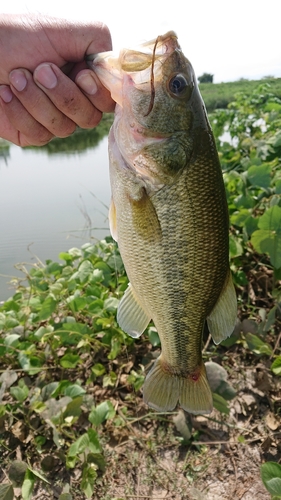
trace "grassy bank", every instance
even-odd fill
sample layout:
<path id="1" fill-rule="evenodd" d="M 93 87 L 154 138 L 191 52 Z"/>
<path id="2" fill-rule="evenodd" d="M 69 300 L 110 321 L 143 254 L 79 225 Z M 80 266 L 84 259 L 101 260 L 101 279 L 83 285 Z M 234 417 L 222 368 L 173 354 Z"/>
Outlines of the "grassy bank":
<path id="1" fill-rule="evenodd" d="M 241 92 L 245 94 L 250 95 L 259 84 L 270 83 L 272 93 L 281 99 L 281 78 L 275 78 L 273 79 L 264 79 L 256 81 L 252 80 L 242 80 L 231 82 L 212 84 L 214 83 L 204 83 L 199 85 L 200 91 L 204 100 L 208 113 L 219 108 L 226 108 L 229 103 L 233 101 L 236 93 Z"/>

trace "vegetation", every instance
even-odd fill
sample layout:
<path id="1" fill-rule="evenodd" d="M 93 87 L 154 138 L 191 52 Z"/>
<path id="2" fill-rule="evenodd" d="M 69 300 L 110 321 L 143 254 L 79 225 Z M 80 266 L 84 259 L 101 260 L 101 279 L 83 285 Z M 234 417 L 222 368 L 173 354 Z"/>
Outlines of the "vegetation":
<path id="1" fill-rule="evenodd" d="M 208 113 L 212 112 L 216 109 L 223 108 L 223 109 L 227 108 L 228 104 L 234 101 L 237 93 L 241 92 L 245 95 L 250 95 L 257 87 L 259 85 L 266 83 L 270 84 L 272 93 L 277 97 L 281 98 L 281 78 L 274 78 L 269 78 L 258 81 L 242 79 L 238 81 L 223 83 L 218 83 L 214 84 L 208 83 L 200 83 L 199 87 L 205 103 Z"/>
<path id="2" fill-rule="evenodd" d="M 214 75 L 212 74 L 207 73 L 203 73 L 203 75 L 199 76 L 198 79 L 199 83 L 213 83 L 213 79 Z"/>
<path id="3" fill-rule="evenodd" d="M 152 323 L 141 339 L 132 340 L 116 324 L 116 309 L 127 284 L 127 279 L 117 246 L 110 237 L 94 245 L 90 243 L 61 253 L 58 262 L 38 263 L 29 269 L 19 265 L 29 285 L 19 282 L 15 294 L 0 307 L 0 354 L 2 368 L 0 378 L 0 439 L 2 466 L 0 477 L 0 500 L 50 498 L 64 500 L 92 498 L 101 500 L 135 498 L 203 499 L 209 488 L 222 498 L 253 498 L 258 499 L 281 498 L 280 446 L 281 356 L 280 348 L 281 328 L 281 102 L 272 86 L 265 83 L 249 93 L 238 93 L 227 108 L 214 111 L 210 118 L 217 142 L 225 181 L 230 218 L 230 260 L 239 303 L 239 322 L 232 336 L 217 347 L 205 331 L 203 353 L 214 398 L 215 411 L 208 417 L 191 417 L 180 411 L 162 415 L 150 410 L 142 402 L 141 388 L 147 368 L 159 351 L 159 338 Z"/>

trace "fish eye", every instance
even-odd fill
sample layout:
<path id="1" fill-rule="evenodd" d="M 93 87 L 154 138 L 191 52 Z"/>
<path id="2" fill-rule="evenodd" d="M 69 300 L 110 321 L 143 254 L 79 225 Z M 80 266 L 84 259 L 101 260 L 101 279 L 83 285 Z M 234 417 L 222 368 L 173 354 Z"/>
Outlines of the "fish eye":
<path id="1" fill-rule="evenodd" d="M 190 86 L 185 77 L 183 74 L 175 74 L 170 80 L 168 84 L 168 88 L 170 93 L 172 94 L 176 97 L 185 97 L 188 89 L 189 90 L 190 90 Z"/>

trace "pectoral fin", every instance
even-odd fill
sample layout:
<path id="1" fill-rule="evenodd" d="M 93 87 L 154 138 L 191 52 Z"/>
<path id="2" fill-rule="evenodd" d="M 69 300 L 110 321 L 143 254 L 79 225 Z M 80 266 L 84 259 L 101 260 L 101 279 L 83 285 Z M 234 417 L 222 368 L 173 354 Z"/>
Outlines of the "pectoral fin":
<path id="1" fill-rule="evenodd" d="M 214 342 L 217 344 L 224 340 L 231 335 L 235 327 L 237 316 L 237 301 L 235 289 L 233 284 L 231 272 L 229 271 L 224 287 L 220 296 L 216 304 L 211 313 L 207 319 L 207 322 L 209 330 Z"/>
<path id="2" fill-rule="evenodd" d="M 120 327 L 129 335 L 134 338 L 136 338 L 140 336 L 149 324 L 151 318 L 147 314 L 134 291 L 134 290 L 130 283 L 127 289 L 120 302 L 117 313 L 117 321 Z"/>
<path id="3" fill-rule="evenodd" d="M 116 208 L 113 199 L 111 199 L 111 201 L 109 209 L 109 223 L 111 235 L 113 239 L 117 242 L 118 241 L 117 234 L 117 229 L 116 212 Z"/>

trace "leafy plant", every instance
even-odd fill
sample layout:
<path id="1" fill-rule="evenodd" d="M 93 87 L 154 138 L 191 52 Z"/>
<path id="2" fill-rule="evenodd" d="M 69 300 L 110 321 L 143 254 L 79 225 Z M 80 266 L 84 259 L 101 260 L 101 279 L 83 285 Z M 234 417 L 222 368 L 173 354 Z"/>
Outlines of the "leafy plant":
<path id="1" fill-rule="evenodd" d="M 276 500 L 281 498 L 281 465 L 277 463 L 273 462 L 265 462 L 261 467 L 261 476 L 263 483 L 268 491 L 272 496 L 272 500 Z"/>
<path id="2" fill-rule="evenodd" d="M 0 487 L 0 500 L 14 499 L 15 488 L 20 487 L 23 500 L 31 498 L 38 482 L 50 493 L 49 479 L 56 475 L 56 467 L 67 472 L 67 480 L 58 479 L 61 493 L 58 499 L 92 498 L 99 489 L 110 460 L 109 442 L 122 441 L 135 442 L 149 458 L 168 434 L 173 445 L 196 446 L 201 453 L 205 447 L 196 443 L 200 437 L 200 428 L 192 432 L 192 423 L 183 416 L 184 422 L 175 424 L 181 436 L 171 436 L 172 415 L 160 415 L 145 408 L 139 394 L 147 369 L 161 345 L 157 331 L 151 323 L 142 338 L 134 341 L 120 329 L 116 321 L 116 311 L 128 281 L 117 246 L 110 237 L 96 244 L 87 244 L 59 254 L 59 262 L 47 261 L 45 265 L 39 263 L 29 268 L 19 264 L 29 285 L 24 286 L 19 282 L 16 293 L 0 306 L 0 354 L 2 369 L 0 376 L 0 442 L 3 459 L 9 472 Z M 265 361 L 278 381 L 281 371 L 281 357 L 278 343 L 281 312 L 281 265 L 280 261 L 281 217 L 281 135 L 281 102 L 266 84 L 247 95 L 239 93 L 227 109 L 216 111 L 211 117 L 223 170 L 230 217 L 230 261 L 238 296 L 240 322 L 233 335 L 219 346 L 207 342 L 204 359 L 216 409 L 221 420 L 226 426 L 232 400 L 237 394 L 229 379 L 238 351 L 252 365 Z M 265 487 L 279 497 L 279 467 L 264 464 L 261 470 Z M 144 426 L 145 442 L 140 442 L 137 424 Z M 23 450 L 23 460 L 16 460 L 15 446 Z M 270 409 L 278 411 L 277 404 L 273 401 Z M 241 434 L 237 441 L 242 443 L 246 440 Z"/>

